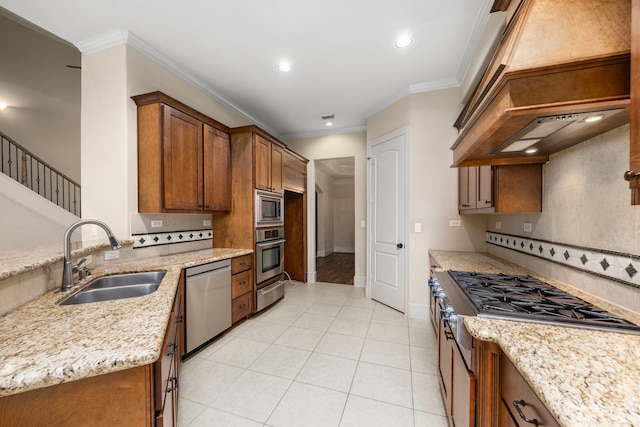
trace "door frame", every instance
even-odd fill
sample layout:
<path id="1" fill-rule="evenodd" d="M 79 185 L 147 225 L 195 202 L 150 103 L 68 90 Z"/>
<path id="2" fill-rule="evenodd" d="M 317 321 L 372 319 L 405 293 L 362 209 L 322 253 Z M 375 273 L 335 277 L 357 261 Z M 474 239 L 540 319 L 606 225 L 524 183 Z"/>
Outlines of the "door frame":
<path id="1" fill-rule="evenodd" d="M 367 224 L 366 251 L 367 275 L 365 293 L 366 297 L 371 299 L 372 267 L 372 258 L 371 254 L 372 246 L 373 228 L 370 226 L 371 222 L 372 205 L 371 176 L 371 150 L 373 146 L 397 137 L 402 136 L 404 148 L 404 177 L 405 181 L 404 213 L 405 225 L 404 229 L 400 231 L 404 237 L 404 242 L 403 242 L 405 253 L 404 261 L 401 267 L 404 273 L 404 313 L 406 316 L 409 305 L 409 288 L 407 280 L 409 271 L 409 260 L 408 251 L 410 247 L 408 240 L 408 236 L 409 202 L 408 198 L 409 192 L 409 127 L 406 126 L 390 132 L 374 139 L 367 141 L 366 151 L 367 157 Z"/>

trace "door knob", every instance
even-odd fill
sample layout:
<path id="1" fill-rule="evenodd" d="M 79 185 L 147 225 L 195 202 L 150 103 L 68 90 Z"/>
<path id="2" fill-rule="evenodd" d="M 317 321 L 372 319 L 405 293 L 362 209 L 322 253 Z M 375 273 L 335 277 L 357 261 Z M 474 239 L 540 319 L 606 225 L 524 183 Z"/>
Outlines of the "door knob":
<path id="1" fill-rule="evenodd" d="M 403 244 L 401 243 L 399 243 L 395 246 L 398 246 L 396 247 L 400 249 L 403 248 Z"/>

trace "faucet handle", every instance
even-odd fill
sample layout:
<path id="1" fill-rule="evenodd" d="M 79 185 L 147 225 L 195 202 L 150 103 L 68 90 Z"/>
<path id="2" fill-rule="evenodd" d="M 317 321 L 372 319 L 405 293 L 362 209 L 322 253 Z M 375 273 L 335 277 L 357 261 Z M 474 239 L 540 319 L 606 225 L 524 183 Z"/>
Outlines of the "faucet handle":
<path id="1" fill-rule="evenodd" d="M 80 266 L 86 262 L 87 260 L 87 258 L 86 257 L 82 257 L 76 264 L 72 266 L 72 272 L 75 273 L 79 271 L 80 271 Z"/>
<path id="2" fill-rule="evenodd" d="M 91 270 L 90 266 L 85 266 L 85 267 L 81 269 L 80 268 L 78 272 L 79 276 L 79 280 L 81 280 L 83 279 L 91 276 Z"/>

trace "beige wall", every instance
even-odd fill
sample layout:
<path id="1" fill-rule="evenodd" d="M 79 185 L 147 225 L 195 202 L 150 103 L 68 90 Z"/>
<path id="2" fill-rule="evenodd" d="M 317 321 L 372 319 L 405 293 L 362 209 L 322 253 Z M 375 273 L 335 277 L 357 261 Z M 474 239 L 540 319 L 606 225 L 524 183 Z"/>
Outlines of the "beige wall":
<path id="1" fill-rule="evenodd" d="M 315 186 L 318 199 L 317 206 L 314 211 L 317 209 L 317 246 L 316 256 L 323 257 L 329 255 L 334 252 L 334 232 L 333 203 L 334 199 L 333 186 L 333 180 L 323 172 L 316 170 L 315 177 Z M 312 199 L 315 196 L 311 194 Z"/>
<path id="2" fill-rule="evenodd" d="M 335 252 L 352 253 L 355 251 L 355 203 L 354 179 L 344 178 L 346 179 L 337 179 L 333 181 L 334 196 L 333 199 L 333 221 L 334 225 L 333 238 L 334 243 L 333 248 Z"/>
<path id="3" fill-rule="evenodd" d="M 433 249 L 472 250 L 485 250 L 484 235 L 485 219 L 476 217 L 459 218 L 457 207 L 457 172 L 451 168 L 452 157 L 450 148 L 458 134 L 452 126 L 461 109 L 459 88 L 420 93 L 411 95 L 370 118 L 367 123 L 367 137 L 369 141 L 401 128 L 408 127 L 409 177 L 407 188 L 408 211 L 407 216 L 408 253 L 406 283 L 409 303 L 408 314 L 414 317 L 426 317 L 428 306 L 427 280 L 429 275 L 428 250 Z M 462 227 L 449 227 L 450 219 L 462 219 Z M 413 226 L 417 223 L 422 223 L 422 233 L 416 233 Z"/>
<path id="4" fill-rule="evenodd" d="M 308 256 L 308 280 L 315 280 L 316 270 L 315 265 L 315 234 L 314 199 L 313 195 L 315 191 L 315 166 L 313 160 L 349 157 L 354 157 L 355 171 L 354 177 L 355 213 L 354 223 L 355 269 L 354 286 L 364 286 L 366 278 L 366 228 L 360 227 L 360 221 L 366 220 L 366 132 L 361 132 L 291 140 L 285 142 L 293 150 L 310 160 L 307 169 L 308 214 L 307 237 L 309 247 Z"/>
<path id="5" fill-rule="evenodd" d="M 131 96 L 159 90 L 194 108 L 228 126 L 235 127 L 250 124 L 246 119 L 211 97 L 188 81 L 129 46 L 124 44 L 83 56 L 82 78 L 82 175 L 83 217 L 101 219 L 111 226 L 116 236 L 129 237 L 131 230 L 131 214 L 137 213 L 137 110 Z"/>
<path id="6" fill-rule="evenodd" d="M 629 164 L 629 126 L 625 125 L 551 156 L 550 161 L 543 167 L 543 212 L 538 214 L 516 215 L 487 215 L 487 230 L 561 243 L 632 254 L 638 254 L 640 249 L 640 207 L 630 205 L 630 193 L 627 183 L 622 177 Z M 530 269 L 580 288 L 585 291 L 640 313 L 640 289 L 577 271 L 543 260 L 497 247 L 488 244 L 488 251 L 523 265 Z M 524 222 L 532 222 L 532 233 L 523 232 Z M 501 228 L 496 230 L 496 221 L 501 222 Z"/>

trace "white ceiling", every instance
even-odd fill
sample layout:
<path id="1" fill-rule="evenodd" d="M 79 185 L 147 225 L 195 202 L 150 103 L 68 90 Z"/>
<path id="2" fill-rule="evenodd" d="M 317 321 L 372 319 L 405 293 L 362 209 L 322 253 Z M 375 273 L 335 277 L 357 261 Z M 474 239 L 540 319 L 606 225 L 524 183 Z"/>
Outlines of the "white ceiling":
<path id="1" fill-rule="evenodd" d="M 230 1 L 106 0 L 81 1 L 73 0 L 0 0 L 0 6 L 71 43 L 84 52 L 126 40 L 183 75 L 243 114 L 255 123 L 283 139 L 365 129 L 366 118 L 411 92 L 457 86 L 464 76 L 485 23 L 492 0 L 326 0 L 319 2 L 296 0 L 234 0 Z M 410 33 L 415 41 L 410 47 L 400 50 L 394 47 L 394 38 L 403 33 Z M 335 113 L 334 128 L 326 129 L 320 115 Z M 288 60 L 294 68 L 290 73 L 277 71 L 277 63 Z"/>

